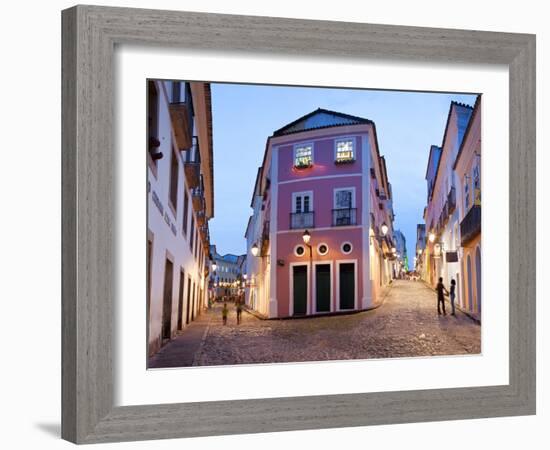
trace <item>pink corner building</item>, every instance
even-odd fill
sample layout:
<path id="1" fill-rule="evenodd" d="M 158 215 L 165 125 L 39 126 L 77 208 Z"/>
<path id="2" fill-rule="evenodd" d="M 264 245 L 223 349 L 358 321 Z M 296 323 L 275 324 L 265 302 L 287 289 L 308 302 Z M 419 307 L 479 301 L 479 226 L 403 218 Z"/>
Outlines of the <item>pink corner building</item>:
<path id="1" fill-rule="evenodd" d="M 379 152 L 375 123 L 371 120 L 319 108 L 276 131 L 267 139 L 263 163 L 258 171 L 251 203 L 253 213 L 249 220 L 245 236 L 247 240 L 246 305 L 264 317 L 277 318 L 351 312 L 372 309 L 380 304 L 386 290 L 399 270 L 394 238 L 392 192 L 388 179 L 385 160 Z"/>

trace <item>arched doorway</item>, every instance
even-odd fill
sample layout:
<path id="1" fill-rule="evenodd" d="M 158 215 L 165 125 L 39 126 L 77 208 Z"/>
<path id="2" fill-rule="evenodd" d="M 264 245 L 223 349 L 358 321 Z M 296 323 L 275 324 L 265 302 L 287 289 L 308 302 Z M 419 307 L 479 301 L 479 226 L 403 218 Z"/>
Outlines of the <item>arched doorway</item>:
<path id="1" fill-rule="evenodd" d="M 477 311 L 479 315 L 481 312 L 481 265 L 480 248 L 479 245 L 476 249 L 475 261 L 476 281 Z"/>
<path id="2" fill-rule="evenodd" d="M 473 312 L 473 299 L 472 280 L 471 259 L 470 255 L 468 255 L 467 260 L 467 281 L 468 303 L 468 309 Z"/>

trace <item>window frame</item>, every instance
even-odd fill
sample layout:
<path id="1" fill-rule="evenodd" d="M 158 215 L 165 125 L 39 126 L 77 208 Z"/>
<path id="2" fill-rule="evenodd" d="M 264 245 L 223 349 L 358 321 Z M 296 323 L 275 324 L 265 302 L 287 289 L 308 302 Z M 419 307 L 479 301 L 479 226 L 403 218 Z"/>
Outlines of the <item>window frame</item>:
<path id="1" fill-rule="evenodd" d="M 291 205 L 291 213 L 295 214 L 300 213 L 300 214 L 309 213 L 314 213 L 314 195 L 313 190 L 309 190 L 311 191 L 307 191 L 293 192 L 291 198 L 292 196 Z M 303 207 L 303 199 L 302 202 L 302 211 L 298 212 L 297 210 L 296 212 L 296 198 L 300 196 L 302 197 L 309 196 L 310 200 L 310 210 L 306 212 Z"/>
<path id="2" fill-rule="evenodd" d="M 293 167 L 297 169 L 306 169 L 311 167 L 314 165 L 315 157 L 314 155 L 315 151 L 315 147 L 313 142 L 302 142 L 304 143 L 294 144 L 293 147 Z M 309 165 L 305 166 L 300 166 L 296 164 L 296 155 L 297 149 L 302 148 L 309 147 L 307 146 L 311 147 L 311 161 Z"/>
<path id="3" fill-rule="evenodd" d="M 341 137 L 334 139 L 334 164 L 343 164 L 352 163 L 357 160 L 357 140 L 355 136 L 348 136 L 344 137 Z M 342 142 L 346 142 L 351 140 L 352 144 L 352 158 L 344 160 L 338 160 L 338 143 Z"/>

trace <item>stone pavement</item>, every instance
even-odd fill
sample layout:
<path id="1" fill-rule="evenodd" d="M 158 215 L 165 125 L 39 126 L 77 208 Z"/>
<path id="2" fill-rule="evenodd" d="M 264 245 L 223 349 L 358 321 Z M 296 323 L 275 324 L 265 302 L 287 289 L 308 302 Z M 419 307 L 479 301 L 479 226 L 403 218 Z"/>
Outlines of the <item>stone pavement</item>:
<path id="1" fill-rule="evenodd" d="M 284 320 L 261 320 L 243 311 L 241 326 L 237 326 L 233 304 L 229 305 L 230 313 L 227 327 L 222 325 L 221 306 L 217 306 L 211 311 L 203 315 L 179 336 L 163 348 L 154 358 L 154 367 L 171 367 L 195 365 L 219 365 L 380 358 L 468 354 L 481 353 L 481 326 L 458 310 L 456 316 L 451 316 L 449 304 L 446 317 L 437 315 L 436 293 L 422 282 L 396 280 L 393 284 L 383 305 L 374 310 L 346 315 Z"/>

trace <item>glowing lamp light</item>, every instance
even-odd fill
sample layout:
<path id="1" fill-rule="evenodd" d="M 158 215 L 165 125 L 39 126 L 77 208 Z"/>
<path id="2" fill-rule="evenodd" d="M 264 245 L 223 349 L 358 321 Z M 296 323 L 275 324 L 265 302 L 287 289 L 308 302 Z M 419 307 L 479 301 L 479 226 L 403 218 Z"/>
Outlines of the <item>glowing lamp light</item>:
<path id="1" fill-rule="evenodd" d="M 395 247 L 391 247 L 393 248 L 391 250 L 393 254 L 396 254 L 397 251 Z"/>
<path id="2" fill-rule="evenodd" d="M 305 230 L 302 236 L 303 240 L 303 241 L 306 245 L 309 244 L 311 237 L 311 235 L 308 230 Z"/>
<path id="3" fill-rule="evenodd" d="M 243 277 L 246 281 L 247 277 L 247 274 L 245 274 L 247 273 L 243 274 Z"/>
<path id="4" fill-rule="evenodd" d="M 212 267 L 212 271 L 215 272 L 217 269 L 217 265 L 214 261 L 211 266 Z"/>
<path id="5" fill-rule="evenodd" d="M 419 249 L 418 251 L 418 255 L 421 255 L 422 253 L 422 249 Z"/>
<path id="6" fill-rule="evenodd" d="M 381 234 L 385 236 L 386 235 L 388 231 L 388 227 L 386 223 L 383 223 L 381 226 L 381 232 L 383 233 Z"/>
<path id="7" fill-rule="evenodd" d="M 251 248 L 251 252 L 253 256 L 257 257 L 259 253 L 259 249 L 257 245 L 258 244 L 253 244 L 253 246 Z"/>
<path id="8" fill-rule="evenodd" d="M 436 237 L 434 233 L 432 232 L 430 232 L 429 235 L 429 240 L 432 244 L 434 242 Z"/>

